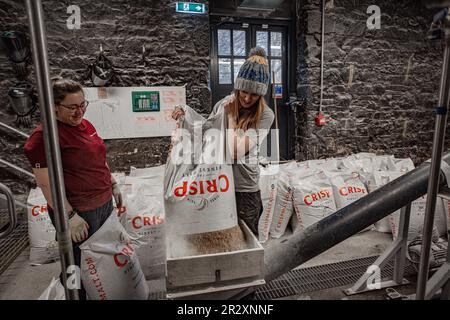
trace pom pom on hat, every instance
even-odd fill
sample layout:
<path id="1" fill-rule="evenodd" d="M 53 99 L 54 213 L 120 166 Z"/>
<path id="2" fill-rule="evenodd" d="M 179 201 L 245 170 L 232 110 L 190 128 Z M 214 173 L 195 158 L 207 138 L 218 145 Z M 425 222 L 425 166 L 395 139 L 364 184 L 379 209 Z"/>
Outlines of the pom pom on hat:
<path id="1" fill-rule="evenodd" d="M 235 83 L 234 88 L 237 90 L 241 90 L 260 95 L 265 95 L 267 91 L 269 82 L 269 73 L 268 62 L 266 56 L 265 50 L 261 47 L 256 46 L 250 50 L 249 57 L 241 67 L 238 73 Z"/>
<path id="2" fill-rule="evenodd" d="M 265 48 L 259 47 L 261 46 L 257 46 L 253 48 L 252 48 L 249 53 L 249 57 L 257 55 L 258 56 L 260 56 L 266 58 L 266 53 L 264 49 Z"/>

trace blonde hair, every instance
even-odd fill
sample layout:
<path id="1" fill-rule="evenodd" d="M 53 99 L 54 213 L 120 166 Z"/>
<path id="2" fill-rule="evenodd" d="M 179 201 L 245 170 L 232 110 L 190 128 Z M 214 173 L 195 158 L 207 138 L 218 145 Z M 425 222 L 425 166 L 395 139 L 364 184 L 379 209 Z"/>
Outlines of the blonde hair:
<path id="1" fill-rule="evenodd" d="M 231 110 L 231 114 L 236 120 L 237 126 L 236 124 L 236 129 L 240 129 L 245 131 L 251 128 L 259 129 L 261 117 L 264 111 L 264 108 L 268 107 L 268 106 L 264 98 L 264 96 L 260 96 L 258 100 L 248 109 L 250 112 L 241 118 L 239 115 L 240 104 L 239 99 L 239 94 L 240 90 L 234 90 L 235 101 L 234 106 Z"/>

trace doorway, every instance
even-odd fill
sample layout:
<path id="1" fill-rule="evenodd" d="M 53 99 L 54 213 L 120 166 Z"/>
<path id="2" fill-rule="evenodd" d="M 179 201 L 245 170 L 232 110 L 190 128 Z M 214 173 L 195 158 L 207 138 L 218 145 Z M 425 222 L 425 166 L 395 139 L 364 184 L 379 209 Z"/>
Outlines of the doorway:
<path id="1" fill-rule="evenodd" d="M 288 50 L 288 25 L 280 25 L 275 21 L 262 21 L 240 20 L 239 23 L 220 23 L 212 27 L 211 42 L 211 77 L 210 81 L 213 107 L 219 101 L 233 91 L 234 83 L 240 67 L 245 61 L 248 56 L 250 49 L 258 45 L 265 49 L 269 64 L 270 78 L 271 82 L 265 98 L 268 104 L 276 115 L 279 131 L 279 155 L 281 160 L 289 159 L 291 153 L 289 128 L 292 121 L 290 117 L 290 108 L 286 106 L 289 98 Z"/>

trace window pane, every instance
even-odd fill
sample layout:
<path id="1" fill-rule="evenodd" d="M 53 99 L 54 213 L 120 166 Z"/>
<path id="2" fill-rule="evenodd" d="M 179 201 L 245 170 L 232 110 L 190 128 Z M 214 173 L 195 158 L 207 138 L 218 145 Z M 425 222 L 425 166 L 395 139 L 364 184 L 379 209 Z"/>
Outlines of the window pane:
<path id="1" fill-rule="evenodd" d="M 271 32 L 271 50 L 270 55 L 272 56 L 276 56 L 281 57 L 282 53 L 281 51 L 282 39 L 282 33 L 278 32 Z"/>
<path id="2" fill-rule="evenodd" d="M 231 59 L 226 59 L 220 58 L 219 61 L 219 84 L 230 84 L 232 83 L 231 78 Z"/>
<path id="3" fill-rule="evenodd" d="M 218 31 L 218 54 L 221 55 L 231 55 L 231 39 L 230 30 L 220 29 Z"/>
<path id="4" fill-rule="evenodd" d="M 233 30 L 233 55 L 236 56 L 245 56 L 246 54 L 245 31 L 241 30 Z"/>
<path id="5" fill-rule="evenodd" d="M 234 59 L 234 80 L 235 80 L 238 74 L 240 68 L 243 64 L 245 61 L 245 59 Z"/>
<path id="6" fill-rule="evenodd" d="M 256 34 L 256 45 L 261 47 L 265 49 L 267 55 L 269 54 L 268 49 L 268 32 L 264 31 L 257 31 Z"/>
<path id="7" fill-rule="evenodd" d="M 280 84 L 282 83 L 282 71 L 281 66 L 282 64 L 280 59 L 271 59 L 271 83 L 272 81 L 272 75 L 274 71 L 275 73 L 275 83 Z"/>

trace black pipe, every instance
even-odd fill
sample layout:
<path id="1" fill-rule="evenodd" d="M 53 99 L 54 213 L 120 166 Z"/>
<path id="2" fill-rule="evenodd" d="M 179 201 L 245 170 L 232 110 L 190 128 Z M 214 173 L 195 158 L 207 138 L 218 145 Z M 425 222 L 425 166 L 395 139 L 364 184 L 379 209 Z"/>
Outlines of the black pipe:
<path id="1" fill-rule="evenodd" d="M 385 217 L 427 193 L 427 188 L 430 171 L 430 162 L 425 162 L 420 166 L 360 199 L 298 233 L 294 233 L 290 238 L 265 249 L 265 280 L 268 282 L 304 263 Z M 450 165 L 450 151 L 441 158 Z M 445 179 L 441 171 L 441 177 L 439 181 L 440 186 L 444 185 Z"/>

